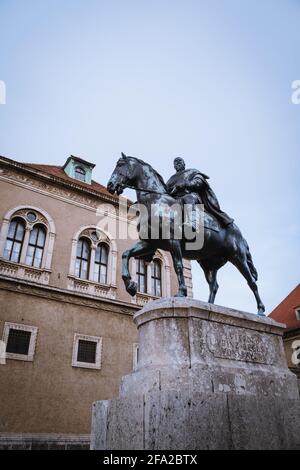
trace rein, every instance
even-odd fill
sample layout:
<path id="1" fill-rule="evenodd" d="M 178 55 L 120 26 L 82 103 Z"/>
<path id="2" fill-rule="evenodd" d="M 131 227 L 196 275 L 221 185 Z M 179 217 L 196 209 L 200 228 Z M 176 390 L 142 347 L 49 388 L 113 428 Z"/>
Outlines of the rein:
<path id="1" fill-rule="evenodd" d="M 123 185 L 121 186 L 125 189 L 127 188 L 147 193 L 151 193 L 163 195 L 164 194 L 168 194 L 167 192 L 165 193 L 153 190 L 139 189 L 133 186 L 127 185 Z"/>

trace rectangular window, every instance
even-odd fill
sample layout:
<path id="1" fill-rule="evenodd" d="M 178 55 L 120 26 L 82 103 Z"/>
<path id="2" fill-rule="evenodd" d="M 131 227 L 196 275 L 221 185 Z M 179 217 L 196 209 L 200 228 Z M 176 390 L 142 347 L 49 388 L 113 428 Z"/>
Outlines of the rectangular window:
<path id="1" fill-rule="evenodd" d="M 72 365 L 73 367 L 77 367 L 93 369 L 101 369 L 102 343 L 102 338 L 93 336 L 80 334 L 76 333 L 74 336 L 73 348 Z"/>
<path id="2" fill-rule="evenodd" d="M 142 259 L 136 259 L 136 269 L 137 285 L 137 289 L 139 293 L 146 293 L 147 291 L 147 266 L 144 260 Z"/>
<path id="3" fill-rule="evenodd" d="M 12 251 L 13 241 L 8 239 L 7 239 L 4 251 L 4 259 L 8 260 L 10 259 L 10 255 Z"/>
<path id="4" fill-rule="evenodd" d="M 15 262 L 19 262 L 21 248 L 22 244 L 20 242 L 16 242 L 15 240 L 13 247 L 11 258 L 11 261 Z"/>
<path id="5" fill-rule="evenodd" d="M 80 362 L 84 362 L 88 363 L 95 364 L 96 358 L 96 354 L 97 344 L 95 341 L 91 341 L 79 340 L 78 345 L 77 361 Z"/>
<path id="6" fill-rule="evenodd" d="M 6 352 L 11 353 L 17 354 L 28 355 L 29 348 L 30 344 L 31 332 L 29 331 L 25 331 L 12 328 L 10 328 L 7 343 Z"/>
<path id="7" fill-rule="evenodd" d="M 26 361 L 33 361 L 35 350 L 38 328 L 34 326 L 5 322 L 4 326 L 3 335 L 3 342 L 5 343 L 6 359 L 12 359 Z"/>

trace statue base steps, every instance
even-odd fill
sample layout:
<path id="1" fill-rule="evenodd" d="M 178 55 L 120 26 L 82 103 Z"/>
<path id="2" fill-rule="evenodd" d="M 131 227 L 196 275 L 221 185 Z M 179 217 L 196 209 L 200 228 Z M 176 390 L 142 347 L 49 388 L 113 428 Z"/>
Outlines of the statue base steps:
<path id="1" fill-rule="evenodd" d="M 300 448 L 300 401 L 296 376 L 287 368 L 282 339 L 284 326 L 270 319 L 189 299 L 169 298 L 151 302 L 135 315 L 134 320 L 138 328 L 139 338 L 139 356 L 136 370 L 122 379 L 119 399 L 94 402 L 93 409 L 91 448 L 107 450 L 125 449 L 170 450 L 231 449 L 291 449 Z"/>

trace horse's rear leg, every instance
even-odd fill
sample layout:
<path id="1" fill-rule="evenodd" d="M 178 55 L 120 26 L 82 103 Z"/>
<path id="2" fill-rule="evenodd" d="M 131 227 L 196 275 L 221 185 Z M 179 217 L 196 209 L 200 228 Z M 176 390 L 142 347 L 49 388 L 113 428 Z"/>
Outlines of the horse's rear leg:
<path id="1" fill-rule="evenodd" d="M 210 292 L 208 302 L 213 304 L 215 300 L 215 299 L 219 286 L 217 282 L 217 269 L 211 269 L 205 270 L 203 267 L 206 279 L 209 285 L 209 290 Z"/>
<path id="2" fill-rule="evenodd" d="M 228 261 L 221 256 L 216 258 L 213 257 L 205 260 L 198 260 L 199 264 L 203 270 L 207 281 L 209 285 L 209 292 L 210 290 L 208 302 L 213 304 L 218 290 L 219 286 L 217 282 L 217 271 Z"/>
<path id="3" fill-rule="evenodd" d="M 237 267 L 238 271 L 239 270 L 246 280 L 250 288 L 253 292 L 256 299 L 257 304 L 258 314 L 260 316 L 265 316 L 264 311 L 265 313 L 265 308 L 263 303 L 260 297 L 255 279 L 253 277 L 249 268 L 247 260 L 247 257 L 242 254 L 241 256 L 236 255 L 236 256 L 229 260 Z"/>

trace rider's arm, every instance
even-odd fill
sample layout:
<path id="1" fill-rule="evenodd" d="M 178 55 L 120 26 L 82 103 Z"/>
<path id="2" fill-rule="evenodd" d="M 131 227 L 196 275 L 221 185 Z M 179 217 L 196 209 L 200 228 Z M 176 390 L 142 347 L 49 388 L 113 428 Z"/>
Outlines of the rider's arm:
<path id="1" fill-rule="evenodd" d="M 202 176 L 201 175 L 197 175 L 193 177 L 192 180 L 186 183 L 186 187 L 188 190 L 197 192 L 205 187 L 206 182 Z"/>

